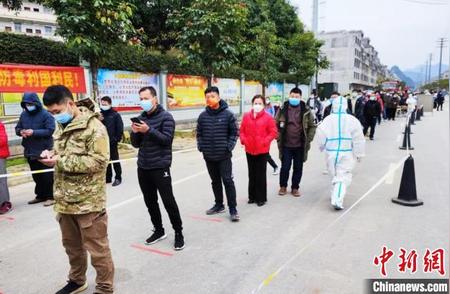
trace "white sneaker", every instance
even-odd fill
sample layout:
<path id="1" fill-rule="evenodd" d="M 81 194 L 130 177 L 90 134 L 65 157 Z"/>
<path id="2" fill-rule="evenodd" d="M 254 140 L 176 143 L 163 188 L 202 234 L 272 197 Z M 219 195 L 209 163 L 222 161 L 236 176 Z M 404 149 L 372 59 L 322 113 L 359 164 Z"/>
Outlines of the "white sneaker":
<path id="1" fill-rule="evenodd" d="M 323 170 L 322 173 L 324 175 L 328 175 L 329 171 L 328 173 L 328 170 Z"/>
<path id="2" fill-rule="evenodd" d="M 278 175 L 279 173 L 279 169 L 277 166 L 275 169 L 274 167 L 273 175 Z"/>

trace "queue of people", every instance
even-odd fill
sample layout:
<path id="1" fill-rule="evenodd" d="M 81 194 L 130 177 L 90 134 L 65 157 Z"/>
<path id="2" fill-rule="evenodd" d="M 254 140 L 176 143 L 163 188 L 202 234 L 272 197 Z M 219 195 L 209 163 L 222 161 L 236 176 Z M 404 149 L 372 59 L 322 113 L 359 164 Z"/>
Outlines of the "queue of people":
<path id="1" fill-rule="evenodd" d="M 314 91 L 306 102 L 302 97 L 302 91 L 296 87 L 290 91 L 288 100 L 276 112 L 263 95 L 255 95 L 252 100 L 252 109 L 244 115 L 239 128 L 235 115 L 229 110 L 226 101 L 220 98 L 218 87 L 209 87 L 204 91 L 206 106 L 198 118 L 196 130 L 197 148 L 202 154 L 210 177 L 214 200 L 213 206 L 206 211 L 207 216 L 225 212 L 224 189 L 230 220 L 237 223 L 240 219 L 237 204 L 232 162 L 233 152 L 238 141 L 245 147 L 248 170 L 248 204 L 256 204 L 259 208 L 267 203 L 267 165 L 270 160 L 271 143 L 276 139 L 281 163 L 278 195 L 287 196 L 289 185 L 291 195 L 298 198 L 302 195 L 300 185 L 303 173 L 303 164 L 307 161 L 312 142 L 316 140 L 319 150 L 325 153 L 327 170 L 331 178 L 331 205 L 337 210 L 344 209 L 344 198 L 352 179 L 352 172 L 355 160 L 359 162 L 365 155 L 365 135 L 370 127 L 369 139 L 373 140 L 376 126 L 383 112 L 379 93 L 355 91 L 352 95 L 356 103 L 353 111 L 352 99 L 334 92 L 327 101 L 318 97 Z M 43 95 L 44 109 L 36 93 L 25 93 L 21 104 L 24 110 L 16 127 L 16 133 L 23 138 L 22 144 L 31 170 L 54 168 L 54 173 L 43 173 L 33 177 L 36 184 L 35 197 L 29 204 L 44 202 L 54 206 L 62 236 L 62 242 L 69 259 L 70 269 L 67 284 L 56 294 L 77 293 L 86 289 L 87 252 L 91 257 L 91 262 L 97 272 L 96 293 L 114 293 L 114 266 L 108 239 L 108 217 L 106 209 L 106 183 L 112 183 L 112 170 L 116 171 L 113 186 L 121 185 L 122 179 L 121 165 L 110 165 L 110 160 L 118 160 L 118 144 L 123 134 L 123 122 L 119 114 L 112 109 L 112 100 L 109 96 L 100 99 L 100 113 L 95 110 L 95 103 L 89 99 L 75 101 L 69 89 L 64 86 L 50 86 Z M 145 241 L 149 246 L 168 238 L 163 225 L 158 199 L 160 198 L 168 214 L 174 233 L 173 250 L 181 250 L 185 248 L 182 217 L 173 191 L 171 174 L 172 156 L 172 147 L 175 131 L 175 121 L 172 115 L 160 105 L 156 90 L 152 87 L 144 87 L 138 92 L 142 114 L 131 119 L 131 144 L 138 149 L 137 176 L 153 229 L 152 233 Z M 0 173 L 5 173 L 5 159 L 9 154 L 4 126 L 0 122 Z M 5 178 L 0 178 L 0 213 L 12 210 Z M 392 110 L 398 102 L 396 98 L 386 102 L 386 118 L 392 117 Z M 406 100 L 411 112 L 415 109 L 413 100 Z"/>

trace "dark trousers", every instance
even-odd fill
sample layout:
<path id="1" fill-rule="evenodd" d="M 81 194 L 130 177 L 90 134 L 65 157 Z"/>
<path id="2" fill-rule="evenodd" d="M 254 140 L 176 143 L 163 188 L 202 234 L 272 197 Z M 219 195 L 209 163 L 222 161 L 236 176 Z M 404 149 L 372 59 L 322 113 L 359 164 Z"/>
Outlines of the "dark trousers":
<path id="1" fill-rule="evenodd" d="M 370 126 L 370 135 L 369 133 L 370 138 L 372 138 L 374 137 L 375 129 L 377 121 L 377 117 L 372 117 L 374 118 L 366 118 L 366 123 L 365 123 L 363 131 L 364 135 L 366 135 L 368 131 L 368 130 Z"/>
<path id="2" fill-rule="evenodd" d="M 34 191 L 36 198 L 43 199 L 53 199 L 53 190 L 54 172 L 48 172 L 44 173 L 38 173 L 31 175 L 36 185 Z M 27 158 L 31 171 L 48 169 L 50 168 L 37 160 Z"/>
<path id="3" fill-rule="evenodd" d="M 395 108 L 388 108 L 386 109 L 387 113 L 387 116 L 388 120 L 395 120 L 396 112 L 397 109 Z"/>
<path id="4" fill-rule="evenodd" d="M 247 153 L 248 172 L 249 182 L 248 190 L 249 200 L 252 200 L 257 203 L 267 201 L 267 177 L 266 173 L 267 169 L 267 161 L 269 154 L 252 155 Z"/>
<path id="5" fill-rule="evenodd" d="M 148 209 L 155 231 L 163 231 L 163 227 L 160 208 L 158 202 L 158 191 L 164 206 L 169 216 L 173 229 L 177 232 L 182 232 L 182 222 L 178 206 L 173 194 L 171 176 L 169 168 L 162 169 L 148 170 L 138 168 L 138 181 L 143 194 L 145 203 Z"/>
<path id="6" fill-rule="evenodd" d="M 106 174 L 106 179 L 107 183 L 112 181 L 112 166 L 113 166 L 115 174 L 115 179 L 122 180 L 122 172 L 121 165 L 119 162 L 112 164 L 108 164 Z M 110 160 L 118 160 L 119 158 L 118 145 L 116 144 L 111 144 L 110 147 Z"/>
<path id="7" fill-rule="evenodd" d="M 442 112 L 443 110 L 443 106 L 444 102 L 438 102 L 437 107 L 437 111 L 439 111 L 439 107 Z"/>
<path id="8" fill-rule="evenodd" d="M 300 147 L 296 148 L 283 147 L 282 152 L 282 162 L 280 174 L 280 187 L 287 187 L 288 183 L 289 175 L 292 163 L 293 163 L 293 169 L 292 182 L 291 189 L 299 189 L 299 185 L 301 180 L 303 169 L 304 148 Z"/>
<path id="9" fill-rule="evenodd" d="M 218 205 L 223 205 L 223 193 L 222 182 L 225 188 L 227 199 L 228 206 L 230 210 L 235 209 L 237 205 L 236 200 L 236 191 L 232 173 L 232 163 L 231 158 L 220 161 L 206 161 L 207 168 L 212 182 L 211 183 L 213 191 L 215 198 L 215 203 Z"/>
<path id="10" fill-rule="evenodd" d="M 271 166 L 271 167 L 275 169 L 276 168 L 278 168 L 278 166 L 269 153 L 267 155 L 267 161 Z"/>

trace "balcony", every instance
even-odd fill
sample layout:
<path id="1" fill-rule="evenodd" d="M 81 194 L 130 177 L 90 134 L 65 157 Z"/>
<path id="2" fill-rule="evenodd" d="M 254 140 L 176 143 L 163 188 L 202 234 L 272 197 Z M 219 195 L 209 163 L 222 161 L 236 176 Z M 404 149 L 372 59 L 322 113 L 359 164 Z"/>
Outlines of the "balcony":
<path id="1" fill-rule="evenodd" d="M 47 24 L 55 24 L 55 26 L 57 22 L 56 19 L 56 15 L 42 12 L 26 11 L 11 11 L 3 7 L 0 7 L 0 19 L 6 20 L 14 22 L 29 22 Z"/>

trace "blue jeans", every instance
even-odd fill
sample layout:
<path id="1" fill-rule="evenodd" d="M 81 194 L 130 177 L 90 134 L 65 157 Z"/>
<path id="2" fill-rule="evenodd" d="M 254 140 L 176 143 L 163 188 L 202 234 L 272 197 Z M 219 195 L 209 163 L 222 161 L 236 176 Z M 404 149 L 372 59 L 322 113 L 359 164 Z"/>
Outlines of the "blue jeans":
<path id="1" fill-rule="evenodd" d="M 301 180 L 303 169 L 304 148 L 302 147 L 295 148 L 283 147 L 282 152 L 282 163 L 280 173 L 280 187 L 287 187 L 288 183 L 289 175 L 292 163 L 293 161 L 293 169 L 292 182 L 291 189 L 299 189 L 299 185 Z"/>

